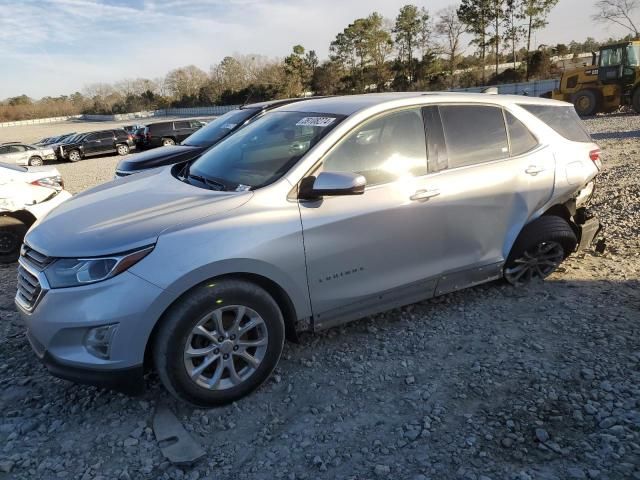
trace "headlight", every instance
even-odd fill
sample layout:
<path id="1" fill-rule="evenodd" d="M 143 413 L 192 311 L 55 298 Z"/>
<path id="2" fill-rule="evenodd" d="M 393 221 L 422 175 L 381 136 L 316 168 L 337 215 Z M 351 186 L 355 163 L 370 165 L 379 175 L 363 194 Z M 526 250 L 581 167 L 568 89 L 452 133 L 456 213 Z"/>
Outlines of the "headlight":
<path id="1" fill-rule="evenodd" d="M 77 259 L 65 258 L 59 259 L 46 268 L 44 272 L 46 276 L 51 288 L 62 288 L 94 283 L 108 279 L 126 270 L 141 260 L 153 250 L 153 246 L 149 246 L 135 251 L 106 257 Z"/>

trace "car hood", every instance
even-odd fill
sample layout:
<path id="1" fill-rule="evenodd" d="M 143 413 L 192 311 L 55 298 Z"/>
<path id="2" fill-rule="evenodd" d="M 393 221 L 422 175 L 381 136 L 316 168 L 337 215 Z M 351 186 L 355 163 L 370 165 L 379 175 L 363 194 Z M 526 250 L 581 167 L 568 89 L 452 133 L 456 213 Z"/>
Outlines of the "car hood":
<path id="1" fill-rule="evenodd" d="M 201 153 L 205 148 L 199 147 L 180 145 L 162 147 L 136 154 L 121 160 L 117 167 L 118 171 L 128 172 L 148 169 L 160 166 L 173 164 L 193 159 Z"/>
<path id="2" fill-rule="evenodd" d="M 117 181 L 107 183 L 86 191 L 65 202 L 54 210 L 26 235 L 25 242 L 38 251 L 50 257 L 94 257 L 124 252 L 155 243 L 159 235 L 166 229 L 197 219 L 217 215 L 239 207 L 250 199 L 253 193 L 218 192 L 191 186 L 174 178 L 169 167 L 142 173 Z"/>

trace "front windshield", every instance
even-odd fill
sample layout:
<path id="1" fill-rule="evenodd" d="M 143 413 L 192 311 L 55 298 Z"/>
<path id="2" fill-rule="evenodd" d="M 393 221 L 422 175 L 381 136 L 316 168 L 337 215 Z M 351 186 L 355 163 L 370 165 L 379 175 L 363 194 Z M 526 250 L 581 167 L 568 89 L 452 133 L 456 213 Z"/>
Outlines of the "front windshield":
<path id="1" fill-rule="evenodd" d="M 627 48 L 627 61 L 629 66 L 640 66 L 640 45 L 629 45 Z"/>
<path id="2" fill-rule="evenodd" d="M 224 114 L 198 130 L 188 137 L 182 142 L 183 145 L 192 146 L 205 147 L 213 145 L 233 131 L 240 127 L 243 123 L 257 113 L 257 109 L 236 109 Z"/>
<path id="3" fill-rule="evenodd" d="M 204 183 L 214 183 L 221 184 L 225 190 L 244 190 L 268 185 L 282 176 L 322 138 L 342 120 L 343 116 L 332 114 L 293 112 L 278 112 L 274 111 L 251 123 L 217 145 L 196 160 L 189 169 L 189 175 Z"/>

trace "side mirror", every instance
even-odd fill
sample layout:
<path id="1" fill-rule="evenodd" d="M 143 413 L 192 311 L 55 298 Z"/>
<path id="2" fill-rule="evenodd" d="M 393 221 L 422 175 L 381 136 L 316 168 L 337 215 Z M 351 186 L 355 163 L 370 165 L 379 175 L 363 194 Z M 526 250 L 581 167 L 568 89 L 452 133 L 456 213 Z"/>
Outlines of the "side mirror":
<path id="1" fill-rule="evenodd" d="M 327 196 L 359 195 L 364 193 L 366 184 L 366 180 L 364 176 L 358 174 L 346 172 L 321 172 L 317 177 L 313 176 L 304 178 L 301 183 L 298 196 L 300 199 L 315 200 Z"/>

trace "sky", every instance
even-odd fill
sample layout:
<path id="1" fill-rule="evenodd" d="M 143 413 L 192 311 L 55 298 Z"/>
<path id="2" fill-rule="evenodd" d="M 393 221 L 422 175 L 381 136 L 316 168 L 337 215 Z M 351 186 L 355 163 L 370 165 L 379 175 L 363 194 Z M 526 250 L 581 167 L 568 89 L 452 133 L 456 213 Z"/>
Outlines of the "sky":
<path id="1" fill-rule="evenodd" d="M 73 93 L 92 83 L 101 82 L 111 83 L 126 78 L 155 78 L 164 76 L 170 69 L 193 64 L 207 71 L 225 56 L 232 54 L 259 54 L 271 57 L 285 57 L 296 43 L 315 50 L 321 59 L 326 58 L 330 41 L 353 20 L 376 11 L 393 20 L 402 5 L 410 3 L 427 8 L 432 15 L 450 5 L 456 5 L 456 0 L 16 0 L 0 0 L 0 99 L 25 94 L 33 98 Z M 581 40 L 591 36 L 599 40 L 626 34 L 621 29 L 594 24 L 591 18 L 594 0 L 561 0 L 550 15 L 548 28 L 537 32 L 536 43 L 553 44 Z"/>

